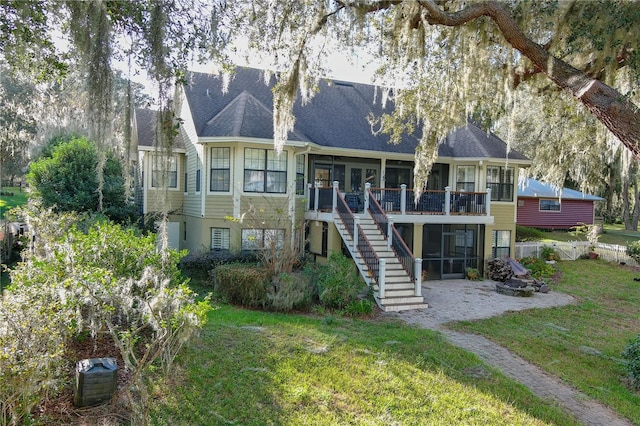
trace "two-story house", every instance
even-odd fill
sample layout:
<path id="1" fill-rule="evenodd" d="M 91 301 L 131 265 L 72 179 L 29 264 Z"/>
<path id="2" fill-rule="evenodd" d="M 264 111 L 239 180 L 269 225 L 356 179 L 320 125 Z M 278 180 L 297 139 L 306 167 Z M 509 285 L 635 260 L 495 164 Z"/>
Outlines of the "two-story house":
<path id="1" fill-rule="evenodd" d="M 486 259 L 510 254 L 515 242 L 516 195 L 518 170 L 531 162 L 518 152 L 510 151 L 502 140 L 470 123 L 452 132 L 439 146 L 437 163 L 433 167 L 428 183 L 417 201 L 413 189 L 414 154 L 419 138 L 406 134 L 400 144 L 389 144 L 387 135 L 373 133 L 367 116 L 379 116 L 393 105 L 382 107 L 380 89 L 370 85 L 337 81 L 321 81 L 319 92 L 305 105 L 295 104 L 296 123 L 280 156 L 273 147 L 273 80 L 266 85 L 260 70 L 239 68 L 225 90 L 221 76 L 189 72 L 187 85 L 179 92 L 180 142 L 169 158 L 155 147 L 155 114 L 147 110 L 137 111 L 135 122 L 143 190 L 141 200 L 143 213 L 151 213 L 163 206 L 170 212 L 170 237 L 173 246 L 190 250 L 253 250 L 272 237 L 304 246 L 315 260 L 322 261 L 335 249 L 350 253 L 368 283 L 374 286 L 377 302 L 386 310 L 424 307 L 419 287 L 422 279 L 463 278 L 467 267 L 483 269 Z M 258 224 L 244 220 L 247 212 L 264 212 L 264 219 Z"/>

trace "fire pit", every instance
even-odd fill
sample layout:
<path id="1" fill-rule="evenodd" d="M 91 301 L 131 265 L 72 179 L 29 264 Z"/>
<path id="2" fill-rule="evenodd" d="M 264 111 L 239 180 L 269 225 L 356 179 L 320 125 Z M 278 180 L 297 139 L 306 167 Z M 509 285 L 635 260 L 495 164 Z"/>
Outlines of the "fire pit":
<path id="1" fill-rule="evenodd" d="M 504 282 L 496 282 L 496 290 L 498 293 L 512 296 L 525 297 L 529 297 L 533 295 L 536 290 L 534 286 L 529 284 L 525 280 L 515 279 L 509 279 Z"/>

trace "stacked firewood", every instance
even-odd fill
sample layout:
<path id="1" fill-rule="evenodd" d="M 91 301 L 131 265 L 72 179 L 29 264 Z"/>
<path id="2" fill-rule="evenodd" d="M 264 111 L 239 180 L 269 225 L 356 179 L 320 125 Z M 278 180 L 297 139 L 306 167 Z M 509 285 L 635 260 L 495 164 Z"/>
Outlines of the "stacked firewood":
<path id="1" fill-rule="evenodd" d="M 505 282 L 510 279 L 514 276 L 513 270 L 507 261 L 499 258 L 495 258 L 488 261 L 488 275 L 491 280 L 502 282 Z"/>

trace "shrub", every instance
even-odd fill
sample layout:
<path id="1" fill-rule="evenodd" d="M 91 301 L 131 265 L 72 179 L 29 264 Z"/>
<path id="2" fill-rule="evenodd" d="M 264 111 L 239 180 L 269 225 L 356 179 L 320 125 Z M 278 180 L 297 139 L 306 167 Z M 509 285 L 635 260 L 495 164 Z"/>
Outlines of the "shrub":
<path id="1" fill-rule="evenodd" d="M 521 242 L 534 241 L 538 241 L 542 240 L 545 236 L 543 232 L 539 229 L 521 226 L 516 226 L 516 241 Z"/>
<path id="2" fill-rule="evenodd" d="M 635 260 L 635 261 L 640 262 L 640 240 L 639 240 L 631 242 L 627 246 L 626 251 L 627 255 L 628 255 Z"/>
<path id="3" fill-rule="evenodd" d="M 222 298 L 229 303 L 237 304 L 249 307 L 266 307 L 268 304 L 267 292 L 271 282 L 271 272 L 267 269 L 256 264 L 236 263 L 220 265 L 211 271 L 211 277 L 216 295 Z"/>
<path id="4" fill-rule="evenodd" d="M 541 259 L 545 260 L 560 260 L 560 257 L 552 246 L 543 246 L 541 249 L 540 255 Z"/>
<path id="5" fill-rule="evenodd" d="M 149 377 L 146 373 L 152 365 L 159 365 L 163 375 L 168 373 L 179 350 L 204 323 L 209 306 L 208 301 L 198 302 L 177 269 L 180 254 L 171 250 L 158 252 L 155 237 L 140 237 L 135 230 L 126 229 L 109 222 L 94 222 L 86 229 L 82 226 L 71 226 L 74 215 L 57 216 L 43 210 L 35 217 L 26 217 L 30 230 L 37 236 L 32 249 L 24 253 L 23 260 L 11 273 L 12 283 L 0 301 L 0 389 L 3 405 L 3 412 L 9 413 L 12 423 L 28 422 L 28 408 L 53 391 L 53 385 L 63 380 L 60 371 L 65 371 L 64 350 L 70 339 L 79 334 L 87 334 L 94 338 L 106 332 L 116 344 L 130 379 L 123 389 L 132 412 L 132 424 L 143 420 L 149 403 Z M 45 371 L 33 371 L 40 367 Z"/>
<path id="6" fill-rule="evenodd" d="M 627 374 L 631 382 L 631 385 L 636 389 L 640 389 L 640 334 L 628 343 L 622 354 L 627 362 L 625 368 Z"/>
<path id="7" fill-rule="evenodd" d="M 349 316 L 358 317 L 367 316 L 373 314 L 374 310 L 374 302 L 368 299 L 360 299 L 351 302 L 345 306 L 345 314 Z"/>
<path id="8" fill-rule="evenodd" d="M 268 307 L 277 311 L 290 311 L 294 309 L 302 309 L 311 305 L 313 298 L 314 291 L 311 282 L 305 274 L 281 273 L 270 288 L 267 294 Z"/>
<path id="9" fill-rule="evenodd" d="M 320 301 L 327 307 L 341 309 L 356 300 L 361 291 L 365 288 L 366 285 L 357 272 L 355 268 L 352 260 L 346 257 L 341 252 L 332 252 L 329 256 L 327 265 L 320 265 L 316 270 L 317 282 Z"/>
<path id="10" fill-rule="evenodd" d="M 214 251 L 207 251 L 191 252 L 181 259 L 179 267 L 182 272 L 188 277 L 205 281 L 210 276 L 210 272 L 218 266 L 233 263 L 255 263 L 257 259 L 256 255 L 252 253 L 235 252 L 225 251 Z"/>
<path id="11" fill-rule="evenodd" d="M 547 281 L 555 273 L 556 269 L 554 265 L 548 264 L 540 258 L 532 257 L 525 257 L 520 260 L 521 264 L 530 271 L 532 277 L 539 280 Z"/>

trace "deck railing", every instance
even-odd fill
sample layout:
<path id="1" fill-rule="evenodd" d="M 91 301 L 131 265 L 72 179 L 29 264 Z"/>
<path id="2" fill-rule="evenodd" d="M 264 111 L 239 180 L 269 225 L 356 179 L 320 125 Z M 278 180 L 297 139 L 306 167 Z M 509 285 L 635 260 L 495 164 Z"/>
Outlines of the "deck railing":
<path id="1" fill-rule="evenodd" d="M 443 190 L 428 190 L 422 191 L 416 200 L 414 189 L 408 189 L 402 184 L 400 189 L 394 188 L 373 188 L 366 184 L 365 193 L 348 193 L 344 194 L 347 206 L 352 212 L 358 212 L 368 208 L 366 201 L 362 204 L 363 198 L 377 202 L 378 207 L 374 207 L 374 214 L 388 213 L 404 215 L 420 214 L 443 215 L 463 215 L 490 216 L 491 196 L 490 188 L 485 192 L 453 191 L 448 187 Z M 331 191 L 334 188 L 316 187 L 308 184 L 308 210 L 323 211 L 331 211 L 333 195 Z"/>

